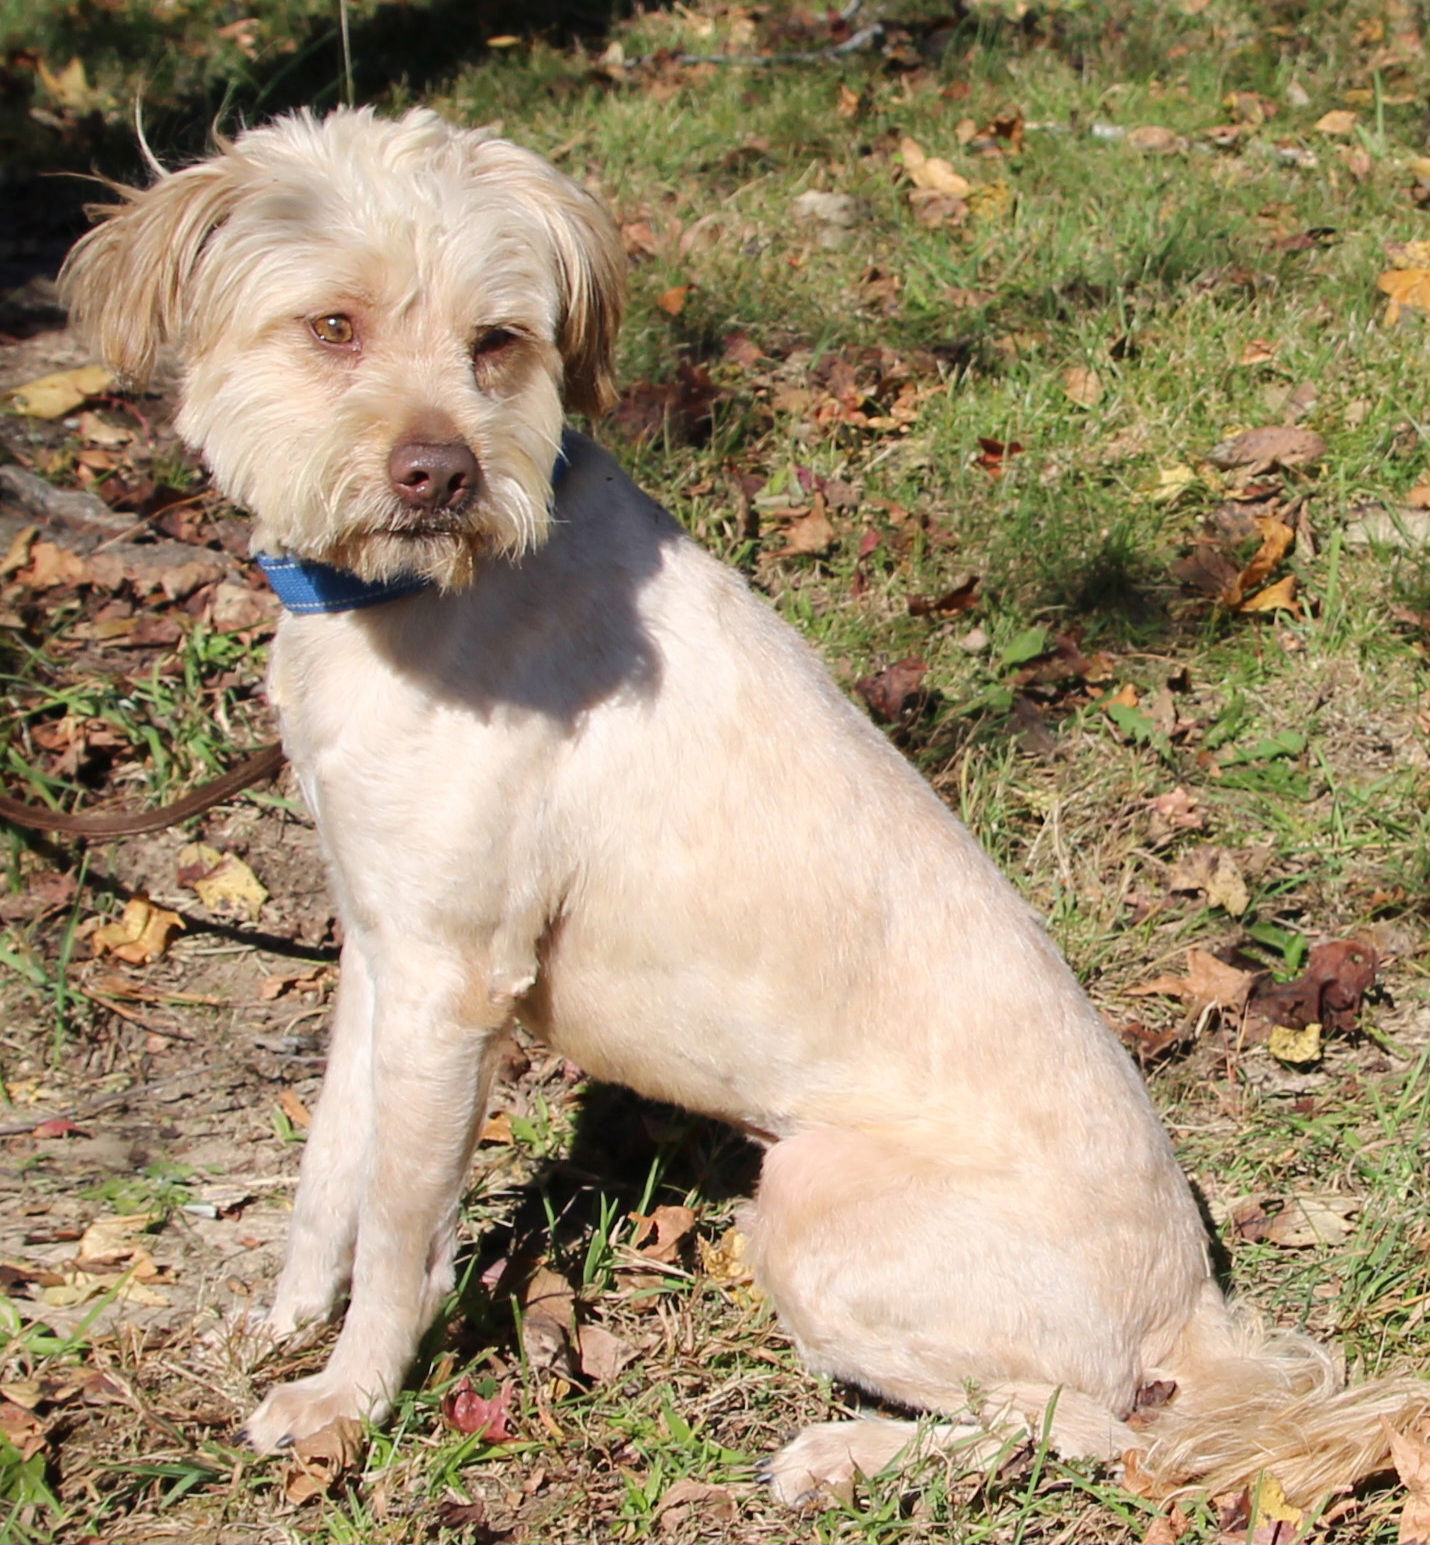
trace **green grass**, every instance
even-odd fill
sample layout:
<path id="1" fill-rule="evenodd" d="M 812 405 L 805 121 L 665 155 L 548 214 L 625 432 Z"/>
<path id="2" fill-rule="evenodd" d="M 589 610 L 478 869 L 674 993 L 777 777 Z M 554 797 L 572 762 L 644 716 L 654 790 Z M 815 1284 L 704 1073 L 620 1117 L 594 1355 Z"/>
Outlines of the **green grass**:
<path id="1" fill-rule="evenodd" d="M 1390 244 L 1423 238 L 1421 115 L 1430 69 L 1397 5 L 1212 1 L 1202 9 L 1089 0 L 1034 9 L 982 3 L 939 40 L 933 6 L 867 8 L 892 24 L 885 49 L 783 66 L 676 64 L 671 56 L 811 47 L 780 31 L 784 6 L 756 16 L 712 4 L 637 15 L 597 37 L 589 22 L 509 29 L 520 41 L 485 53 L 470 11 L 442 63 L 377 47 L 443 8 L 352 4 L 356 71 L 371 98 L 395 107 L 422 99 L 462 122 L 495 122 L 605 192 L 635 249 L 622 375 L 647 389 L 705 370 L 713 393 L 708 424 L 635 436 L 618 421 L 602 431 L 640 479 L 810 637 L 844 685 L 913 653 L 927 661 L 921 702 L 892 732 L 1043 913 L 1114 1023 L 1175 1024 L 1181 1006 L 1127 990 L 1181 966 L 1187 947 L 1236 946 L 1288 977 L 1317 939 L 1369 929 L 1391 957 L 1356 1038 L 1331 1039 L 1322 1067 L 1294 1075 L 1214 1032 L 1153 1071 L 1153 1089 L 1219 1227 L 1232 1283 L 1278 1319 L 1335 1338 L 1361 1372 L 1422 1362 L 1430 1223 L 1423 1183 L 1430 1127 L 1424 898 L 1430 873 L 1425 628 L 1391 610 L 1430 611 L 1426 556 L 1413 545 L 1356 543 L 1347 531 L 1362 506 L 1398 509 L 1426 473 L 1423 315 L 1388 327 L 1377 283 Z M 0 1456 L 0 1530 L 21 1538 L 155 1539 L 161 1518 L 202 1538 L 223 1526 L 276 1539 L 469 1538 L 471 1503 L 516 1539 L 1142 1540 L 1156 1509 L 1099 1473 L 1032 1448 L 972 1479 L 929 1459 L 917 1479 L 863 1481 L 841 1502 L 794 1518 L 754 1484 L 754 1464 L 802 1422 L 834 1415 L 851 1395 L 806 1376 L 765 1309 L 727 1294 L 700 1267 L 632 1286 L 628 1212 L 689 1201 L 713 1243 L 732 1218 L 719 1178 L 739 1162 L 700 1126 L 636 1154 L 612 1143 L 610 1171 L 561 1166 L 578 1121 L 566 1087 L 549 1081 L 522 1092 L 511 1126 L 528 1160 L 486 1155 L 468 1210 L 471 1233 L 542 1250 L 577 1289 L 581 1317 L 643 1348 L 624 1376 L 588 1391 L 522 1364 L 519 1338 L 471 1272 L 387 1431 L 329 1498 L 288 1509 L 279 1468 L 203 1438 L 92 1424 L 64 1466 L 34 1471 Z M 258 47 L 206 46 L 231 14 L 209 5 L 85 7 L 0 4 L 0 33 L 59 67 L 77 51 L 96 93 L 97 123 L 9 127 L 32 164 L 87 144 L 122 174 L 128 104 L 138 90 L 160 155 L 192 153 L 210 116 L 341 97 L 334 5 L 257 0 Z M 153 799 L 205 776 L 251 717 L 259 654 L 194 624 L 157 664 L 115 682 L 66 651 L 77 609 L 32 628 L 9 665 L 5 766 L 44 799 L 89 793 L 44 771 L 30 730 L 67 713 L 103 722 L 150 771 Z M 1206 454 L 1237 430 L 1281 422 L 1289 396 L 1314 386 L 1302 423 L 1327 441 L 1316 466 L 1266 474 L 1305 522 L 1291 557 L 1302 615 L 1227 613 L 1173 571 L 1216 513 L 1245 493 Z M 17 1012 L 53 1058 L 95 1030 L 66 966 L 75 909 L 3 941 Z M 1344 1243 L 1300 1251 L 1240 1238 L 1225 1223 L 1240 1198 L 1327 1193 L 1360 1201 Z M 519 1445 L 476 1444 L 443 1425 L 441 1398 L 465 1370 L 517 1384 Z M 964 223 L 927 228 L 914 217 L 898 147 L 908 135 L 983 189 Z M 1167 886 L 1168 865 L 1204 843 L 1235 850 L 1249 876 L 1241 916 Z M 821 557 L 782 558 L 781 505 L 807 503 L 813 478 L 852 490 L 829 506 L 835 544 Z M 1393 1540 L 1396 1493 L 1374 1489 L 1308 1527 L 1307 1539 Z M 835 246 L 792 212 L 809 189 L 851 195 L 859 217 Z M 1019 109 L 1028 123 L 1021 150 L 981 154 L 959 132 Z M 1196 799 L 1201 826 L 1159 837 L 1148 801 L 1179 786 Z M 1232 93 L 1262 93 L 1274 112 L 1225 148 L 1207 132 L 1232 121 Z M 908 598 L 943 594 L 979 575 L 971 611 L 914 616 Z M 684 1479 L 728 1489 L 737 1522 L 709 1497 L 673 1514 L 662 1499 Z M 1056 674 L 1047 651 L 1072 634 L 1096 672 Z M 1127 134 L 1150 124 L 1184 137 L 1171 154 L 1140 153 Z M 1221 1538 L 1215 1506 L 1191 1500 L 1184 1540 Z M 608 40 L 655 63 L 624 73 L 594 64 Z M 137 1355 L 128 1374 L 168 1411 L 166 1378 Z M 1085 407 L 1065 389 L 1070 368 L 1096 370 L 1102 395 Z M 835 409 L 838 371 L 858 383 L 863 423 Z M 979 461 L 981 440 L 1022 443 L 994 477 Z M 1348 137 L 1318 131 L 1322 114 L 1349 105 L 1360 117 Z M 0 1360 L 23 1369 L 39 1354 L 13 1338 Z M 1129 687 L 1138 704 L 1111 712 L 1097 694 Z M 1158 481 L 1182 466 L 1186 485 L 1163 499 Z M 677 316 L 658 303 L 673 286 L 689 287 Z M 35 871 L 12 849 L 12 884 Z"/>

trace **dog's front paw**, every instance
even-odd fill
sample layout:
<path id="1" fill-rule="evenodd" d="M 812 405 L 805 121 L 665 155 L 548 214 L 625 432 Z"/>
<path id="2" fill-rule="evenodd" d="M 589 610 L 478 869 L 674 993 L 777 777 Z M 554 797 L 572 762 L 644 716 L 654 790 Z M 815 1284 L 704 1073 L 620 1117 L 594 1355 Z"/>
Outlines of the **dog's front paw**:
<path id="1" fill-rule="evenodd" d="M 760 1471 L 778 1500 L 793 1506 L 826 1493 L 849 1500 L 855 1474 L 876 1475 L 908 1444 L 916 1429 L 910 1424 L 872 1419 L 812 1424 L 765 1462 Z"/>
<path id="2" fill-rule="evenodd" d="M 244 1424 L 244 1435 L 251 1446 L 261 1452 L 276 1452 L 288 1447 L 340 1418 L 381 1420 L 391 1403 L 385 1398 L 372 1396 L 351 1382 L 333 1378 L 328 1371 L 274 1388 Z"/>

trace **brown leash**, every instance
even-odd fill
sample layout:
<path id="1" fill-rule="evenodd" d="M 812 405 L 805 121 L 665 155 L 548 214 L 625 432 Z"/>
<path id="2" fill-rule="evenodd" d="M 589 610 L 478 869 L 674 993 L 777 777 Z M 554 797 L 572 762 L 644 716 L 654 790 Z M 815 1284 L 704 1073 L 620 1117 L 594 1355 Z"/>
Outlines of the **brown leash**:
<path id="1" fill-rule="evenodd" d="M 204 784 L 181 799 L 149 812 L 63 813 L 0 795 L 0 818 L 27 829 L 84 837 L 105 838 L 160 831 L 206 810 L 246 788 L 276 775 L 285 760 L 281 744 L 275 741 L 258 749 L 230 771 Z"/>

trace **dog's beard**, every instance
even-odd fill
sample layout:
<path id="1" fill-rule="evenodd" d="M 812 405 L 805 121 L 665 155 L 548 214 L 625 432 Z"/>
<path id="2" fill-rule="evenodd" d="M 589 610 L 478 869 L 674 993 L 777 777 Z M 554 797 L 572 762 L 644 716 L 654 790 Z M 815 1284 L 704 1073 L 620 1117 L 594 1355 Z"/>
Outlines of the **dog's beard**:
<path id="1" fill-rule="evenodd" d="M 375 508 L 353 520 L 354 507 L 363 507 L 350 487 L 336 491 L 332 512 L 347 519 L 330 541 L 301 545 L 300 556 L 319 559 L 376 584 L 410 576 L 425 579 L 446 591 L 469 586 L 483 561 L 516 557 L 544 542 L 549 526 L 550 484 L 545 478 L 523 480 L 483 469 L 480 490 L 462 510 L 418 516 L 396 501 L 387 498 L 372 501 Z"/>

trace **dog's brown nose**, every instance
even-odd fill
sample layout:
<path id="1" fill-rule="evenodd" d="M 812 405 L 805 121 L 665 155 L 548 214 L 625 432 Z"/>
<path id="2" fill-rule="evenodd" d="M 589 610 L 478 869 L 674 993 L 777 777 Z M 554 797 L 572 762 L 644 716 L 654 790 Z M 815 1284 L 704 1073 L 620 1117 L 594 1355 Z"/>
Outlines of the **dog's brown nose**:
<path id="1" fill-rule="evenodd" d="M 405 442 L 394 447 L 389 458 L 388 471 L 390 486 L 406 503 L 415 509 L 431 513 L 457 511 L 466 504 L 474 492 L 478 476 L 478 465 L 470 449 L 461 440 L 442 443 Z"/>

